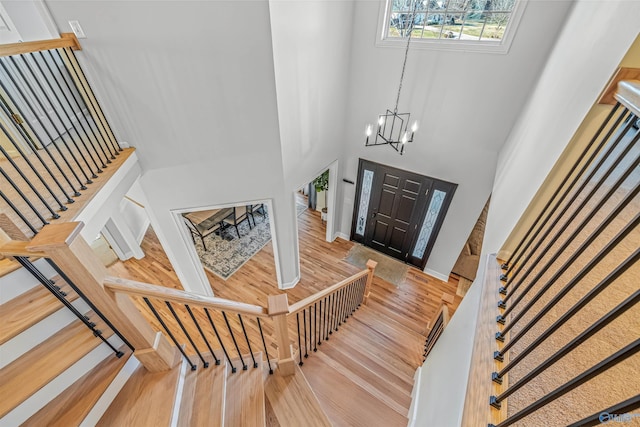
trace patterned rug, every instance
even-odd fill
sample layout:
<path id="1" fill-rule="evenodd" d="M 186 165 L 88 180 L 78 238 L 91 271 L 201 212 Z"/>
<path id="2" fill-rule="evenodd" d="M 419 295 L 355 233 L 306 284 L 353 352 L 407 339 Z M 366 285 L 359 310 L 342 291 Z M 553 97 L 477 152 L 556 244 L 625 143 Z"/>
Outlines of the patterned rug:
<path id="1" fill-rule="evenodd" d="M 205 252 L 200 240 L 196 239 L 195 247 L 203 267 L 224 280 L 226 280 L 268 243 L 271 239 L 269 220 L 269 214 L 265 207 L 265 217 L 256 215 L 256 226 L 250 229 L 248 221 L 243 221 L 238 227 L 240 234 L 239 239 L 233 226 L 226 228 L 222 233 L 222 237 L 214 233 L 205 237 L 207 249 Z M 306 206 L 297 203 L 296 207 L 298 216 L 306 210 Z"/>

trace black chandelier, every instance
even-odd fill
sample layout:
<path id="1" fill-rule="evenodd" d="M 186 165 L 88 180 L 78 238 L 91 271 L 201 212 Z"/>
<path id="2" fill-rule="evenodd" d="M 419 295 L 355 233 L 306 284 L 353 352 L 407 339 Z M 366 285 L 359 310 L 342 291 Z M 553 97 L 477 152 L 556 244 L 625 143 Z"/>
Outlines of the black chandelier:
<path id="1" fill-rule="evenodd" d="M 372 125 L 368 124 L 365 131 L 366 135 L 366 139 L 365 146 L 389 145 L 394 148 L 401 156 L 404 152 L 406 144 L 412 142 L 414 135 L 418 128 L 418 124 L 415 120 L 409 130 L 410 113 L 398 113 L 398 106 L 406 65 L 410 42 L 411 40 L 413 23 L 418 2 L 419 1 L 415 1 L 413 9 L 408 20 L 404 21 L 409 30 L 398 91 L 395 106 L 393 111 L 387 109 L 386 113 L 378 115 L 376 135 L 374 141 L 370 141 L 373 131 Z"/>

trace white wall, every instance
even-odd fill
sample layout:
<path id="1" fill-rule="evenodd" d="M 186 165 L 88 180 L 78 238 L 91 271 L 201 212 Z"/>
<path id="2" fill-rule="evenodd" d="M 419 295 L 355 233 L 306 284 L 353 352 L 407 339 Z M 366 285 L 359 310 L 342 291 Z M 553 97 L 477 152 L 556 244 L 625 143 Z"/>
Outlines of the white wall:
<path id="1" fill-rule="evenodd" d="M 348 89 L 350 55 L 354 2 L 317 0 L 304 1 L 294 0 L 270 0 L 272 34 L 282 153 L 286 183 L 292 191 L 311 181 L 340 156 L 344 142 L 344 131 Z"/>
<path id="2" fill-rule="evenodd" d="M 533 1 L 528 4 L 508 55 L 411 48 L 409 54 L 399 107 L 402 112 L 409 111 L 420 124 L 419 130 L 403 157 L 388 147 L 364 147 L 365 124 L 376 122 L 378 114 L 394 107 L 404 52 L 403 45 L 396 48 L 375 47 L 379 2 L 356 2 L 353 33 L 347 128 L 344 140 L 346 154 L 342 174 L 355 181 L 359 157 L 455 183 L 459 186 L 425 269 L 447 278 L 491 191 L 498 153 L 528 96 L 569 9 L 569 3 L 560 1 Z M 345 235 L 350 233 L 355 186 L 345 184 L 340 227 Z"/>
<path id="3" fill-rule="evenodd" d="M 250 1 L 209 1 L 205 2 L 153 1 L 136 2 L 86 1 L 51 2 L 50 8 L 56 23 L 64 31 L 69 20 L 79 20 L 87 36 L 82 42 L 84 50 L 78 54 L 118 137 L 137 148 L 143 169 L 141 185 L 147 197 L 147 210 L 159 238 L 185 289 L 203 293 L 211 293 L 202 269 L 187 255 L 187 243 L 169 210 L 231 204 L 252 200 L 273 200 L 281 287 L 296 283 L 299 273 L 293 199 L 291 193 L 285 194 L 279 131 L 269 9 L 267 0 Z"/>
<path id="4" fill-rule="evenodd" d="M 529 96 L 529 101 L 500 153 L 483 245 L 481 268 L 489 253 L 496 252 L 513 227 L 580 123 L 640 30 L 637 18 L 640 14 L 640 2 L 619 1 L 601 2 L 578 0 L 575 4 L 569 16 L 536 86 Z M 487 339 L 475 335 L 475 326 L 480 316 L 494 317 L 496 313 L 483 313 L 478 310 L 482 276 L 480 270 L 477 278 L 426 362 L 421 369 L 420 384 L 415 385 L 419 390 L 418 413 L 416 426 L 427 425 L 460 426 L 474 339 Z M 481 396 L 485 403 L 489 397 Z"/>

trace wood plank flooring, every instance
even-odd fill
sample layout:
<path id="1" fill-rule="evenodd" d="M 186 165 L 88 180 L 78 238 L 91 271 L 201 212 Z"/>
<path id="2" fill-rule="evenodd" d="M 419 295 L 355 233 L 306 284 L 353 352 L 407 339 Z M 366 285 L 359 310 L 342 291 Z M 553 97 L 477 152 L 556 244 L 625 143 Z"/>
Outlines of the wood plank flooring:
<path id="1" fill-rule="evenodd" d="M 414 372 L 422 362 L 422 350 L 428 323 L 435 315 L 442 302 L 443 294 L 453 295 L 450 311 L 454 312 L 461 300 L 456 294 L 457 281 L 443 282 L 411 267 L 403 283 L 396 286 L 374 276 L 368 307 L 362 307 L 308 358 L 304 360 L 302 371 L 316 394 L 324 411 L 334 425 L 402 425 L 406 425 Z M 321 223 L 319 212 L 306 210 L 298 217 L 301 277 L 299 284 L 293 289 L 286 291 L 291 304 L 338 282 L 361 270 L 343 260 L 354 243 L 340 239 L 330 243 L 325 241 L 325 225 Z M 286 292 L 277 289 L 272 243 L 269 243 L 226 281 L 208 272 L 207 276 L 217 297 L 267 306 L 267 296 Z M 144 259 L 117 263 L 110 267 L 111 274 L 136 280 L 181 289 L 180 284 L 151 228 L 141 245 L 146 254 Z M 270 354 L 274 345 L 271 335 L 272 328 L 268 321 L 263 326 Z M 290 322 L 291 336 L 296 348 L 295 322 Z M 262 343 L 251 341 L 254 348 L 262 348 Z M 194 329 L 193 336 L 199 336 Z"/>

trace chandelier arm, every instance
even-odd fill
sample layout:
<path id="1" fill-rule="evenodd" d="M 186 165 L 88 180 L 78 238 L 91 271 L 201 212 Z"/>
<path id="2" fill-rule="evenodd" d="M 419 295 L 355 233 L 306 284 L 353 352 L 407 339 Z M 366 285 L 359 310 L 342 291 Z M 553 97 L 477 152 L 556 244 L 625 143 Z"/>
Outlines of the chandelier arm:
<path id="1" fill-rule="evenodd" d="M 404 60 L 402 69 L 401 74 L 398 92 L 395 105 L 394 114 L 398 112 L 398 107 L 402 86 L 407 60 L 410 42 L 411 40 L 413 23 L 415 18 L 415 14 L 417 10 L 418 0 L 415 0 L 412 12 L 410 16 L 411 20 L 411 23 L 409 27 L 409 33 L 405 50 Z"/>

